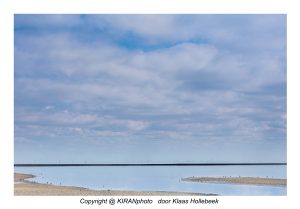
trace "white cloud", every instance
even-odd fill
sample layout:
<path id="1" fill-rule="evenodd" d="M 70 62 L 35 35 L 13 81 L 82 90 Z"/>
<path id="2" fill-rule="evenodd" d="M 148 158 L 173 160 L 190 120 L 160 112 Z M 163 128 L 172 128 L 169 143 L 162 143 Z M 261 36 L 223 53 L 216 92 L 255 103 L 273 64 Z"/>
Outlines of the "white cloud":
<path id="1" fill-rule="evenodd" d="M 43 109 L 47 110 L 51 110 L 54 109 L 54 106 L 48 105 Z"/>
<path id="2" fill-rule="evenodd" d="M 147 123 L 146 123 L 142 121 L 136 121 L 130 120 L 129 119 L 128 124 L 129 129 L 130 129 L 134 131 L 139 131 L 145 129 L 147 127 Z"/>
<path id="3" fill-rule="evenodd" d="M 20 26 L 25 27 L 23 26 L 47 28 L 56 27 L 69 27 L 78 25 L 82 23 L 82 21 L 80 17 L 80 15 L 72 15 L 56 14 L 46 15 L 48 14 L 44 14 L 26 15 L 19 14 L 15 15 L 15 23 L 16 23 L 15 27 L 17 28 Z"/>
<path id="4" fill-rule="evenodd" d="M 158 38 L 159 39 L 164 39 L 167 37 L 173 38 L 174 34 L 174 30 L 175 16 L 171 15 L 101 15 L 97 16 L 90 16 L 86 18 L 94 24 L 99 27 L 106 27 L 106 25 L 110 25 L 110 29 L 116 30 L 120 33 L 132 32 L 141 36 L 149 38 L 150 42 L 153 37 L 153 41 Z"/>
<path id="5" fill-rule="evenodd" d="M 19 122 L 25 122 L 35 124 L 44 123 L 48 124 L 65 125 L 73 125 L 75 124 L 82 125 L 96 122 L 98 118 L 94 115 L 88 114 L 78 114 L 66 112 L 54 112 L 50 113 L 44 112 L 23 112 L 18 114 L 20 115 L 15 119 Z"/>

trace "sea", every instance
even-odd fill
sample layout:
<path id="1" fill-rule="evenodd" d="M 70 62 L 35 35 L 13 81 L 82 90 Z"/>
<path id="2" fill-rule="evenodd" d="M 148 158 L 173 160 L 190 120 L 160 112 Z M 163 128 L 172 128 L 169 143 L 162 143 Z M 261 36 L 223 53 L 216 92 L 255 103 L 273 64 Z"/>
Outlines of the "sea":
<path id="1" fill-rule="evenodd" d="M 159 191 L 186 192 L 221 195 L 224 196 L 283 196 L 287 195 L 287 186 L 273 186 L 247 185 L 216 183 L 210 183 L 188 182 L 182 180 L 183 178 L 192 177 L 253 177 L 276 178 L 287 179 L 287 165 L 257 165 L 229 166 L 224 166 L 77 166 L 37 167 L 15 167 L 15 172 L 26 173 L 37 176 L 29 180 L 31 181 L 48 184 L 70 186 L 75 186 L 98 190 L 119 190 L 142 191 Z"/>

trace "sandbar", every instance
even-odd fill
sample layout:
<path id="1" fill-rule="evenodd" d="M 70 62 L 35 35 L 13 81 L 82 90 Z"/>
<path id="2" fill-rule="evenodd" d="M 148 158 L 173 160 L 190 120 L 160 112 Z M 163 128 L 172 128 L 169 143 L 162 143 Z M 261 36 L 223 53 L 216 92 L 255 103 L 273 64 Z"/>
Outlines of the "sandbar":
<path id="1" fill-rule="evenodd" d="M 287 179 L 270 178 L 252 177 L 189 177 L 187 178 L 182 178 L 183 181 L 197 182 L 206 183 L 215 183 L 234 184 L 238 184 L 253 185 L 272 186 L 286 186 L 287 184 Z"/>

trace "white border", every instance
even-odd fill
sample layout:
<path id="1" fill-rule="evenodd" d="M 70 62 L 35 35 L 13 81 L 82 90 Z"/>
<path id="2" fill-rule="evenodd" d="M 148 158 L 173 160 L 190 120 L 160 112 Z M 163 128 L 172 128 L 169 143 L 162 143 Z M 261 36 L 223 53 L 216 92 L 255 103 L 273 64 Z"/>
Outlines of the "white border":
<path id="1" fill-rule="evenodd" d="M 228 208 L 232 209 L 237 208 L 264 208 L 295 208 L 299 203 L 297 202 L 299 181 L 297 180 L 300 176 L 297 168 L 299 156 L 299 132 L 300 122 L 298 122 L 300 105 L 299 100 L 299 68 L 299 39 L 300 35 L 299 30 L 299 10 L 296 1 L 278 0 L 185 0 L 39 0 L 0 0 L 0 69 L 0 89 L 1 101 L 0 116 L 1 120 L 0 129 L 0 163 L 1 167 L 0 176 L 0 200 L 1 208 L 61 208 L 65 207 L 72 208 L 84 208 L 79 202 L 80 197 L 14 197 L 13 193 L 13 80 L 13 14 L 24 13 L 61 13 L 65 14 L 72 13 L 94 13 L 115 14 L 120 13 L 124 14 L 135 13 L 141 14 L 148 13 L 164 13 L 168 14 L 179 13 L 191 13 L 202 14 L 211 13 L 215 14 L 222 13 L 235 13 L 244 14 L 261 13 L 266 14 L 275 13 L 288 14 L 288 195 L 285 197 L 219 197 L 220 201 L 219 205 L 210 207 Z M 160 208 L 174 208 L 174 205 L 170 205 Z M 187 208 L 185 205 L 177 207 Z"/>

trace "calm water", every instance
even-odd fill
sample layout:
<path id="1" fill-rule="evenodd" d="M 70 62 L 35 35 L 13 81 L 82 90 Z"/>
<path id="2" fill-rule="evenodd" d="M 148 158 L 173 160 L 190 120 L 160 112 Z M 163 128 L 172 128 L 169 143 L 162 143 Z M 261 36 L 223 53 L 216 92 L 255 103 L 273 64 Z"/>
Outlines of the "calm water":
<path id="1" fill-rule="evenodd" d="M 117 190 L 154 191 L 173 191 L 184 192 L 211 193 L 221 195 L 287 195 L 287 188 L 282 186 L 268 186 L 246 185 L 239 185 L 215 183 L 207 183 L 187 182 L 181 181 L 181 178 L 196 176 L 238 176 L 286 178 L 286 166 L 277 166 L 183 166 L 145 166 L 141 167 L 137 166 L 120 166 L 76 167 L 15 167 L 16 172 L 30 173 L 37 176 L 33 181 L 44 183 L 51 183 L 57 185 L 77 186 L 100 190 L 104 189 Z"/>

